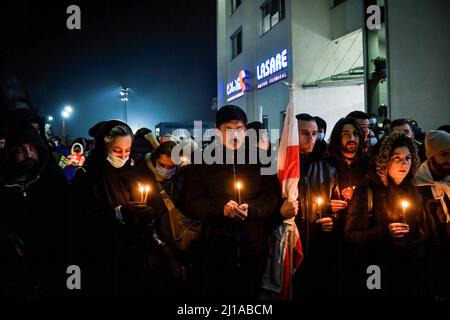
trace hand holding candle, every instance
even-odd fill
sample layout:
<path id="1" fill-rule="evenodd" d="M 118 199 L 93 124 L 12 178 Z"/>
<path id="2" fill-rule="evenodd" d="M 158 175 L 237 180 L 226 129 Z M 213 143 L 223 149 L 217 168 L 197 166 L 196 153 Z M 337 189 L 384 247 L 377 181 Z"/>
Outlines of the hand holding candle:
<path id="1" fill-rule="evenodd" d="M 248 204 L 244 204 L 238 205 L 235 201 L 231 200 L 225 205 L 224 210 L 224 216 L 229 218 L 235 221 L 241 221 L 246 219 L 248 214 Z"/>
<path id="2" fill-rule="evenodd" d="M 333 228 L 334 222 L 333 224 L 333 219 L 330 217 L 326 217 L 322 218 L 322 209 L 323 199 L 320 197 L 318 197 L 316 201 L 317 205 L 317 207 L 318 213 L 317 211 L 318 216 L 318 220 L 316 220 L 316 223 L 320 223 L 323 231 L 326 232 L 331 232 Z"/>
<path id="3" fill-rule="evenodd" d="M 398 222 L 390 223 L 389 226 L 389 230 L 393 238 L 400 238 L 404 237 L 405 234 L 409 233 L 409 226 L 406 222 L 406 211 L 409 206 L 409 202 L 405 200 L 401 200 L 400 203 L 401 208 L 402 212 L 401 217 L 402 222 Z"/>

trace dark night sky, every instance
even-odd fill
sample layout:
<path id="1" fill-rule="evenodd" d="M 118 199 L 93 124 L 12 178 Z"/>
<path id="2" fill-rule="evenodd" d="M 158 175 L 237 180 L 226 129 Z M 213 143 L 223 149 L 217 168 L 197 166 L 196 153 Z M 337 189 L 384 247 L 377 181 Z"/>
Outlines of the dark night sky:
<path id="1" fill-rule="evenodd" d="M 134 130 L 143 125 L 152 129 L 158 122 L 171 121 L 213 120 L 213 113 L 210 109 L 211 99 L 216 96 L 216 15 L 215 0 L 187 1 L 59 1 L 55 2 L 15 0 L 0 3 L 0 11 L 2 43 L 0 48 L 1 72 L 17 75 L 28 89 L 33 104 L 40 108 L 42 115 L 52 114 L 58 122 L 61 110 L 65 104 L 71 104 L 76 111 L 67 123 L 70 137 L 87 136 L 88 127 L 102 120 L 122 117 L 122 104 L 118 95 L 121 83 L 131 88 L 129 98 L 128 119 Z M 72 3 L 81 7 L 81 30 L 67 30 L 66 25 L 66 7 Z"/>

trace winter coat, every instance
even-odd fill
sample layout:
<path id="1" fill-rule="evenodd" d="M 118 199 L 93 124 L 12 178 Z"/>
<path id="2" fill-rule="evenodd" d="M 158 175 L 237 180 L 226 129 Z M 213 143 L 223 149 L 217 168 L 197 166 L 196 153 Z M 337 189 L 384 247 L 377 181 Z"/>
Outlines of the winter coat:
<path id="1" fill-rule="evenodd" d="M 279 204 L 280 192 L 279 183 L 275 175 L 261 175 L 261 165 L 241 164 L 234 161 L 230 164 L 222 164 L 197 164 L 193 165 L 188 177 L 186 206 L 190 214 L 203 222 L 204 231 L 205 289 L 206 298 L 257 298 L 268 248 L 271 218 L 275 215 L 275 211 Z M 244 221 L 236 222 L 224 216 L 224 206 L 231 200 L 238 202 L 238 195 L 235 191 L 235 184 L 238 180 L 242 184 L 241 197 L 241 202 L 249 205 L 248 216 Z M 222 145 L 217 148 L 222 148 L 225 160 L 226 150 Z"/>
<path id="2" fill-rule="evenodd" d="M 450 268 L 450 218 L 446 215 L 450 214 L 450 199 L 448 193 L 450 189 L 450 176 L 445 177 L 445 179 L 439 180 L 435 179 L 430 171 L 428 163 L 424 162 L 419 169 L 416 175 L 416 180 L 419 191 L 423 199 L 425 210 L 432 217 L 439 241 L 439 248 L 432 265 L 434 269 L 433 276 L 433 292 L 434 296 L 442 298 L 450 299 L 450 275 L 448 271 Z"/>
<path id="3" fill-rule="evenodd" d="M 19 131 L 9 131 L 4 157 L 0 166 L 0 202 L 2 206 L 0 217 L 0 225 L 9 240 L 14 239 L 10 243 L 18 255 L 13 259 L 21 265 L 13 264 L 7 267 L 14 271 L 14 275 L 0 272 L 0 277 L 7 277 L 8 285 L 0 290 L 0 297 L 23 299 L 35 299 L 62 298 L 61 293 L 65 291 L 66 267 L 65 263 L 66 253 L 66 224 L 67 204 L 66 199 L 68 186 L 64 176 L 61 171 L 50 158 L 50 154 L 45 144 L 34 127 L 26 125 Z M 39 161 L 33 173 L 24 181 L 18 182 L 16 178 L 18 174 L 15 157 L 18 146 L 25 143 L 33 144 L 37 148 L 39 156 Z M 1 264 L 11 262 L 0 257 Z"/>
<path id="4" fill-rule="evenodd" d="M 337 190 L 338 183 L 336 169 L 325 160 L 320 153 L 314 152 L 309 155 L 302 155 L 300 160 L 301 170 L 299 185 L 299 211 L 295 219 L 301 236 L 305 259 L 294 277 L 294 297 L 299 299 L 332 296 L 336 294 L 337 287 L 336 274 L 341 238 L 340 226 L 341 214 L 335 214 L 331 211 L 330 202 Z M 319 224 L 315 222 L 319 219 L 319 209 L 317 203 L 319 196 L 323 202 L 320 208 L 321 217 L 332 217 L 334 225 L 332 232 L 324 232 Z"/>
<path id="5" fill-rule="evenodd" d="M 342 190 L 347 187 L 363 187 L 367 185 L 367 180 L 368 166 L 369 162 L 365 154 L 358 158 L 350 164 L 346 163 L 344 159 L 340 157 L 338 158 L 327 158 L 329 163 L 336 168 L 337 174 L 339 178 L 339 189 Z"/>
<path id="6" fill-rule="evenodd" d="M 122 207 L 133 201 L 141 201 L 141 195 L 139 191 L 139 183 L 150 186 L 151 191 L 147 203 L 151 202 L 156 186 L 145 178 L 145 167 L 137 166 L 131 158 L 120 168 L 115 168 L 107 162 L 105 148 L 103 140 L 105 135 L 115 126 L 123 123 L 119 121 L 109 121 L 101 128 L 96 137 L 96 146 L 88 161 L 86 171 L 79 170 L 72 181 L 71 188 L 72 228 L 73 258 L 74 264 L 80 265 L 84 275 L 85 283 L 82 298 L 96 299 L 115 298 L 141 298 L 157 296 L 157 287 L 152 283 L 151 270 L 158 262 L 151 250 L 151 230 L 143 226 L 123 222 Z"/>
<path id="7" fill-rule="evenodd" d="M 437 244 L 435 230 L 430 216 L 424 208 L 422 198 L 415 187 L 408 187 L 405 182 L 398 186 L 386 186 L 376 179 L 372 179 L 369 187 L 371 191 L 368 192 L 367 187 L 357 189 L 349 206 L 345 222 L 345 228 L 344 233 L 346 242 L 360 250 L 363 259 L 367 262 L 367 266 L 373 264 L 380 266 L 384 279 L 381 296 L 387 298 L 422 298 L 428 296 L 430 271 L 428 264 Z M 389 223 L 405 221 L 409 226 L 409 233 L 400 238 L 393 238 L 389 231 Z M 403 199 L 407 199 L 410 205 L 407 209 L 404 217 L 400 203 Z M 368 198 L 372 192 L 373 202 L 372 212 L 369 212 Z"/>

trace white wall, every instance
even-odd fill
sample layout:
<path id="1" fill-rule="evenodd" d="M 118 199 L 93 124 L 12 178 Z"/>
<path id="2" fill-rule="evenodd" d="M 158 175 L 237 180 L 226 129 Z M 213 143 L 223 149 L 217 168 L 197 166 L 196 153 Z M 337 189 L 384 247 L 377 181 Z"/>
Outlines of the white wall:
<path id="1" fill-rule="evenodd" d="M 311 88 L 304 89 L 300 87 L 297 88 L 295 94 L 295 107 L 297 113 L 308 113 L 314 116 L 318 116 L 324 119 L 327 123 L 327 130 L 326 139 L 328 139 L 334 126 L 339 119 L 345 116 L 352 111 L 357 110 L 364 111 L 364 85 L 354 85 L 350 86 L 333 87 Z"/>
<path id="2" fill-rule="evenodd" d="M 391 118 L 415 118 L 421 127 L 426 130 L 434 129 L 441 125 L 450 123 L 450 1 L 446 0 L 387 0 L 388 13 L 389 72 L 390 76 Z"/>

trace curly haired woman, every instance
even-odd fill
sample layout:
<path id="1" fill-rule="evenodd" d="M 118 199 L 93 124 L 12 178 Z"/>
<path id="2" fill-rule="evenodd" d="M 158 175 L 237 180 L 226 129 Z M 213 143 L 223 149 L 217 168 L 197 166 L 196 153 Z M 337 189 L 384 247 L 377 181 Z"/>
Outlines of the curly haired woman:
<path id="1" fill-rule="evenodd" d="M 359 188 L 351 201 L 345 224 L 345 239 L 349 246 L 354 246 L 355 251 L 361 251 L 361 280 L 363 272 L 367 280 L 366 268 L 370 265 L 375 264 L 379 266 L 381 271 L 381 290 L 376 291 L 384 298 L 404 299 L 409 298 L 427 298 L 427 264 L 429 254 L 433 249 L 435 242 L 434 231 L 430 216 L 424 210 L 422 198 L 414 184 L 414 176 L 420 164 L 416 149 L 412 140 L 402 133 L 393 133 L 380 141 L 375 150 L 370 172 L 370 182 L 368 188 Z M 361 291 L 368 290 L 364 281 L 360 287 Z"/>

